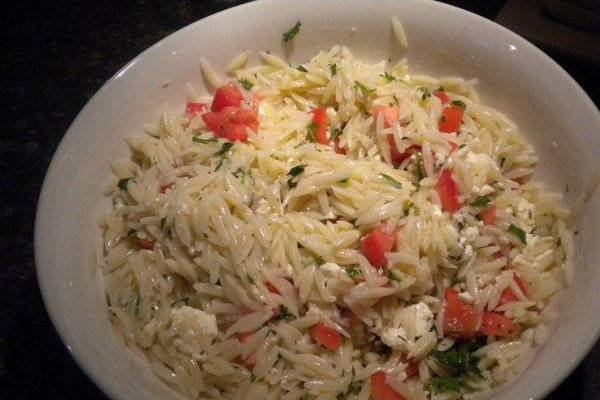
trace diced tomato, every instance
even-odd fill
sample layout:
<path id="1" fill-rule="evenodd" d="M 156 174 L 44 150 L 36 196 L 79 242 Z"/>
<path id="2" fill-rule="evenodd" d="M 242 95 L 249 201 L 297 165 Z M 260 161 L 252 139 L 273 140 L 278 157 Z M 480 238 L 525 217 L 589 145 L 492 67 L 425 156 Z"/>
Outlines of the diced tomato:
<path id="1" fill-rule="evenodd" d="M 497 216 L 497 210 L 496 205 L 491 205 L 480 213 L 479 214 L 479 218 L 483 221 L 485 225 L 495 225 Z"/>
<path id="2" fill-rule="evenodd" d="M 396 240 L 397 231 L 389 233 L 386 232 L 387 226 L 386 224 L 381 224 L 363 237 L 361 243 L 360 248 L 361 252 L 374 267 L 382 268 L 387 264 L 387 260 L 384 253 L 390 252 L 392 249 Z"/>
<path id="3" fill-rule="evenodd" d="M 456 183 L 452 177 L 451 170 L 445 169 L 442 173 L 440 177 L 436 186 L 436 190 L 439 196 L 441 203 L 443 211 L 454 213 L 459 209 L 459 205 L 458 200 L 459 192 L 458 187 Z"/>
<path id="4" fill-rule="evenodd" d="M 248 137 L 247 128 L 245 125 L 237 124 L 227 122 L 223 124 L 221 132 L 217 135 L 219 136 L 233 142 L 237 141 L 242 142 L 246 142 Z"/>
<path id="5" fill-rule="evenodd" d="M 336 139 L 334 142 L 334 149 L 335 153 L 340 154 L 346 155 L 347 153 L 346 149 L 345 148 L 340 146 L 339 144 L 339 140 Z"/>
<path id="6" fill-rule="evenodd" d="M 443 104 L 447 103 L 449 100 L 449 98 L 447 94 L 443 91 L 436 91 L 435 93 L 434 91 L 434 96 L 436 96 L 441 102 Z"/>
<path id="7" fill-rule="evenodd" d="M 174 185 L 174 183 L 170 183 L 170 184 L 163 186 L 160 187 L 160 192 L 161 194 L 165 194 L 167 190 L 172 189 L 172 188 Z"/>
<path id="8" fill-rule="evenodd" d="M 478 312 L 470 305 L 461 301 L 456 290 L 448 288 L 445 293 L 445 309 L 444 332 L 445 335 L 452 336 L 458 339 L 465 340 L 471 339 L 476 335 L 479 316 Z"/>
<path id="9" fill-rule="evenodd" d="M 224 120 L 233 124 L 240 125 L 248 126 L 251 130 L 256 131 L 258 127 L 258 118 L 256 112 L 252 110 L 239 107 L 226 107 L 221 110 L 222 115 Z"/>
<path id="10" fill-rule="evenodd" d="M 145 239 L 137 238 L 137 244 L 140 249 L 153 250 L 154 248 L 154 241 L 147 240 Z"/>
<path id="11" fill-rule="evenodd" d="M 258 118 L 255 111 L 238 107 L 231 106 L 223 108 L 220 112 L 210 112 L 206 113 L 201 116 L 208 129 L 213 132 L 216 136 L 227 139 L 231 141 L 237 141 L 246 142 L 248 135 L 246 128 L 249 128 L 255 132 L 258 128 Z"/>
<path id="12" fill-rule="evenodd" d="M 211 111 L 218 112 L 222 110 L 223 108 L 232 106 L 239 107 L 244 97 L 238 87 L 233 84 L 228 85 L 224 86 L 217 89 L 211 106 Z"/>
<path id="13" fill-rule="evenodd" d="M 506 288 L 503 292 L 500 298 L 498 303 L 498 307 L 519 300 L 510 288 Z M 527 283 L 520 278 L 516 273 L 513 273 L 513 278 L 519 287 L 522 293 L 527 297 L 529 290 Z"/>
<path id="14" fill-rule="evenodd" d="M 391 127 L 395 122 L 399 120 L 400 111 L 400 107 L 374 107 L 371 112 L 372 115 L 375 122 L 377 121 L 378 115 L 381 112 L 383 112 L 384 125 L 385 129 Z"/>
<path id="15" fill-rule="evenodd" d="M 318 344 L 322 346 L 331 351 L 337 350 L 342 344 L 342 337 L 338 332 L 331 328 L 323 324 L 319 323 L 314 325 L 310 329 L 310 333 L 314 341 Z"/>
<path id="16" fill-rule="evenodd" d="M 274 285 L 267 281 L 266 283 L 265 281 L 265 285 L 268 291 L 271 293 L 279 295 L 281 294 L 277 288 Z"/>
<path id="17" fill-rule="evenodd" d="M 402 152 L 399 152 L 394 137 L 391 135 L 388 136 L 388 141 L 390 148 L 391 159 L 392 165 L 396 168 L 398 168 L 402 162 L 413 154 L 417 153 L 421 150 L 421 146 L 417 145 L 412 145 L 407 148 Z"/>
<path id="18" fill-rule="evenodd" d="M 251 340 L 252 336 L 253 336 L 254 332 L 243 332 L 237 334 L 237 337 L 241 344 L 244 344 Z"/>
<path id="19" fill-rule="evenodd" d="M 457 132 L 459 128 L 462 121 L 463 111 L 460 107 L 452 105 L 448 105 L 443 108 L 442 113 L 441 119 L 439 123 L 439 131 L 446 133 L 453 133 Z"/>
<path id="20" fill-rule="evenodd" d="M 318 108 L 313 111 L 313 117 L 312 122 L 316 124 L 318 127 L 315 134 L 315 138 L 318 143 L 323 144 L 329 144 L 328 134 L 329 118 L 325 108 Z"/>
<path id="21" fill-rule="evenodd" d="M 480 333 L 486 336 L 494 336 L 513 339 L 520 336 L 522 329 L 520 325 L 515 323 L 504 315 L 496 312 L 484 312 L 482 318 L 482 322 L 480 330 Z"/>
<path id="22" fill-rule="evenodd" d="M 205 124 L 208 129 L 213 133 L 220 132 L 223 124 L 223 115 L 218 112 L 207 112 L 207 113 L 200 115 Z"/>
<path id="23" fill-rule="evenodd" d="M 202 103 L 187 103 L 186 110 L 186 114 L 190 120 L 191 119 L 193 118 L 197 115 L 207 110 L 207 108 L 206 104 Z"/>
<path id="24" fill-rule="evenodd" d="M 371 390 L 371 395 L 374 400 L 405 400 L 407 399 L 395 391 L 393 387 L 387 382 L 387 374 L 381 370 L 370 376 Z"/>
<path id="25" fill-rule="evenodd" d="M 408 364 L 405 370 L 405 372 L 408 378 L 409 378 L 418 374 L 419 370 L 419 366 L 418 362 L 412 361 L 408 361 Z"/>
<path id="26" fill-rule="evenodd" d="M 258 111 L 258 108 L 264 97 L 258 94 L 254 94 L 252 97 L 252 105 L 255 110 Z"/>
<path id="27" fill-rule="evenodd" d="M 455 152 L 458 148 L 458 145 L 456 143 L 452 142 L 450 142 L 451 149 L 450 152 L 451 153 Z"/>

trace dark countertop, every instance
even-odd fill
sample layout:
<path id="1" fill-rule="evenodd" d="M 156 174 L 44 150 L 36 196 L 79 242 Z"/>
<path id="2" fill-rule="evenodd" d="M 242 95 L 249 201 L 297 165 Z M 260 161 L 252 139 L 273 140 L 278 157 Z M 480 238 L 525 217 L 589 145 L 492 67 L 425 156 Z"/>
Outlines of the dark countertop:
<path id="1" fill-rule="evenodd" d="M 0 133 L 0 249 L 2 256 L 0 270 L 0 399 L 107 399 L 81 371 L 65 349 L 53 328 L 44 308 L 37 284 L 33 251 L 33 229 L 36 204 L 44 175 L 54 151 L 67 128 L 84 105 L 106 80 L 142 50 L 181 27 L 213 13 L 243 2 L 227 0 L 211 1 L 185 1 L 133 0 L 126 2 L 30 2 L 26 0 L 3 7 L 4 12 L 0 56 L 0 111 L 4 121 Z M 584 361 L 562 385 L 548 398 L 554 400 L 571 398 L 588 400 L 600 398 L 600 346 L 596 345 Z M 554 57 L 574 77 L 599 105 L 600 83 L 597 79 L 597 69 L 565 59 Z M 505 1 L 458 0 L 448 2 L 493 19 Z"/>

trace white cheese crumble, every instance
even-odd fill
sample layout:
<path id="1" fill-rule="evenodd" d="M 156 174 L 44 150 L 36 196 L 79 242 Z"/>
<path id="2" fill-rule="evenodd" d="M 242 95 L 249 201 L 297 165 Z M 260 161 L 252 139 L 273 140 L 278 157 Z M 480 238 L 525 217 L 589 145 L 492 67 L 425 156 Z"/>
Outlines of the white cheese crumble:
<path id="1" fill-rule="evenodd" d="M 433 326 L 433 321 L 434 317 L 428 305 L 422 302 L 420 302 L 399 310 L 394 317 L 394 321 L 396 321 L 396 325 L 383 330 L 381 336 L 381 341 L 396 350 L 410 350 L 413 346 L 417 338 L 429 332 Z"/>
<path id="2" fill-rule="evenodd" d="M 488 195 L 494 192 L 495 190 L 493 187 L 487 184 L 478 190 L 479 194 L 479 195 L 484 196 Z"/>
<path id="3" fill-rule="evenodd" d="M 218 333 L 218 329 L 216 320 L 216 316 L 207 312 L 187 306 L 171 309 L 171 318 L 174 327 L 181 330 L 185 333 L 201 335 L 205 335 L 211 337 L 215 337 Z"/>
<path id="4" fill-rule="evenodd" d="M 522 222 L 521 227 L 525 230 L 530 232 L 535 226 L 535 212 L 536 208 L 534 204 L 530 203 L 524 199 L 520 199 L 520 200 L 517 206 L 517 211 L 516 215 Z"/>

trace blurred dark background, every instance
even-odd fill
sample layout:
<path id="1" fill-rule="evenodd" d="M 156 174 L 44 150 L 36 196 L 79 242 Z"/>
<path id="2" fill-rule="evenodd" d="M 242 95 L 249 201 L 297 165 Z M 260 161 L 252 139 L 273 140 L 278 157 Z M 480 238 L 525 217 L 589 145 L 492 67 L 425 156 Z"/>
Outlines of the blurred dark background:
<path id="1" fill-rule="evenodd" d="M 36 203 L 46 169 L 61 138 L 80 110 L 101 85 L 133 57 L 158 40 L 194 21 L 245 1 L 182 1 L 136 0 L 112 2 L 33 2 L 25 0 L 2 6 L 0 65 L 0 170 L 0 358 L 0 399 L 106 399 L 74 362 L 56 334 L 46 313 L 37 285 L 33 252 L 33 231 Z M 599 1 L 567 0 L 563 2 L 530 0 L 458 0 L 447 2 L 503 24 L 539 45 L 574 77 L 596 103 L 600 103 L 598 20 L 594 18 L 600 10 Z M 600 399 L 600 346 L 596 346 L 572 375 L 551 394 L 548 399 Z"/>

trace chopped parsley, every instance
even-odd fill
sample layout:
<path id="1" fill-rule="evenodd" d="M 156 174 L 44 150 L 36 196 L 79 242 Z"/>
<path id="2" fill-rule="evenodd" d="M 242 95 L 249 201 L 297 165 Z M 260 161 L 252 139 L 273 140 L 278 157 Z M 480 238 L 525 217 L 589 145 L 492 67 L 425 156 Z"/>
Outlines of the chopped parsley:
<path id="1" fill-rule="evenodd" d="M 353 381 L 351 382 L 350 382 L 344 395 L 347 396 L 348 394 L 352 394 L 357 395 L 361 392 L 362 388 L 362 382 L 358 381 Z"/>
<path id="2" fill-rule="evenodd" d="M 507 231 L 510 233 L 514 234 L 523 244 L 526 244 L 526 234 L 524 230 L 513 224 L 510 224 L 510 225 Z"/>
<path id="3" fill-rule="evenodd" d="M 359 89 L 364 97 L 368 97 L 369 96 L 375 92 L 375 89 L 371 89 L 367 87 L 361 83 L 357 81 L 355 81 L 355 88 Z"/>
<path id="4" fill-rule="evenodd" d="M 416 172 L 415 172 L 418 182 L 420 182 L 426 175 L 424 170 L 423 161 L 422 155 L 419 153 L 415 156 L 416 158 Z"/>
<path id="5" fill-rule="evenodd" d="M 396 275 L 393 271 L 389 271 L 388 276 L 389 279 L 397 282 L 401 282 L 401 278 Z"/>
<path id="6" fill-rule="evenodd" d="M 287 175 L 291 176 L 292 177 L 287 180 L 288 187 L 293 188 L 297 186 L 298 181 L 297 177 L 303 173 L 306 166 L 305 164 L 300 164 L 290 169 Z"/>
<path id="7" fill-rule="evenodd" d="M 462 143 L 464 144 L 459 145 L 459 147 L 457 148 L 461 149 L 467 146 L 465 145 L 467 144 Z"/>
<path id="8" fill-rule="evenodd" d="M 446 392 L 449 391 L 459 392 L 462 387 L 462 377 L 432 377 L 428 383 L 429 389 L 432 393 Z"/>
<path id="9" fill-rule="evenodd" d="M 300 21 L 297 21 L 295 25 L 290 29 L 282 35 L 283 37 L 284 42 L 287 42 L 295 37 L 298 33 L 302 24 L 301 23 Z"/>
<path id="10" fill-rule="evenodd" d="M 392 177 L 386 174 L 381 174 L 381 176 L 386 182 L 387 183 L 396 188 L 401 189 L 402 187 L 401 183 Z"/>
<path id="11" fill-rule="evenodd" d="M 141 299 L 142 298 L 138 296 L 135 301 L 135 309 L 134 313 L 136 316 L 139 315 L 139 307 Z"/>
<path id="12" fill-rule="evenodd" d="M 325 262 L 322 257 L 318 256 L 314 256 L 315 263 L 319 266 L 323 265 L 324 263 L 325 265 Z"/>
<path id="13" fill-rule="evenodd" d="M 397 78 L 393 76 L 393 75 L 386 71 L 385 72 L 384 74 L 380 74 L 380 76 L 384 78 L 386 81 L 391 82 L 397 80 Z"/>
<path id="14" fill-rule="evenodd" d="M 178 303 L 180 303 L 180 302 L 187 306 L 189 304 L 190 298 L 191 297 L 185 297 L 174 301 L 171 305 L 171 307 L 172 307 Z"/>
<path id="15" fill-rule="evenodd" d="M 207 138 L 203 138 L 199 136 L 194 136 L 192 139 L 192 141 L 203 144 L 213 143 L 218 141 L 215 137 Z"/>
<path id="16" fill-rule="evenodd" d="M 506 158 L 505 157 L 501 157 L 500 160 L 500 164 L 499 164 L 501 168 L 502 168 L 506 160 Z"/>
<path id="17" fill-rule="evenodd" d="M 420 87 L 419 90 L 423 91 L 422 92 L 421 100 L 424 101 L 428 98 L 431 97 L 431 93 L 428 89 L 424 87 Z"/>
<path id="18" fill-rule="evenodd" d="M 333 141 L 339 137 L 342 133 L 342 129 L 338 128 L 332 128 L 330 132 L 330 138 L 329 136 L 330 141 Z"/>
<path id="19" fill-rule="evenodd" d="M 223 159 L 220 159 L 217 164 L 214 170 L 214 172 L 216 172 L 222 167 L 223 163 Z"/>
<path id="20" fill-rule="evenodd" d="M 480 208 L 486 207 L 488 206 L 491 200 L 490 199 L 488 196 L 478 196 L 477 199 L 470 203 L 471 206 L 476 207 L 482 207 Z"/>
<path id="21" fill-rule="evenodd" d="M 338 183 L 345 184 L 347 184 L 348 183 L 350 178 L 348 177 L 345 178 L 340 180 L 339 179 Z"/>
<path id="22" fill-rule="evenodd" d="M 126 236 L 128 237 L 133 235 L 137 232 L 136 231 L 135 229 L 130 229 L 127 234 Z"/>
<path id="23" fill-rule="evenodd" d="M 464 111 L 466 109 L 466 105 L 463 101 L 459 100 L 455 100 L 451 102 L 451 104 L 462 109 Z"/>
<path id="24" fill-rule="evenodd" d="M 287 321 L 293 319 L 294 317 L 288 310 L 285 306 L 281 305 L 280 304 L 279 310 L 279 314 L 278 319 Z"/>
<path id="25" fill-rule="evenodd" d="M 345 270 L 346 274 L 352 279 L 354 279 L 363 273 L 358 269 L 355 267 L 347 267 Z"/>
<path id="26" fill-rule="evenodd" d="M 329 66 L 332 77 L 333 76 L 337 75 L 337 64 L 333 63 L 335 64 L 330 64 Z"/>
<path id="27" fill-rule="evenodd" d="M 120 179 L 117 184 L 117 187 L 121 190 L 127 191 L 127 186 L 128 182 L 133 178 L 122 178 L 124 179 Z"/>
<path id="28" fill-rule="evenodd" d="M 410 209 L 414 207 L 414 203 L 408 200 L 407 200 L 403 202 L 402 210 L 403 209 L 404 216 L 408 216 Z"/>
<path id="29" fill-rule="evenodd" d="M 221 156 L 228 152 L 233 146 L 233 143 L 229 142 L 224 142 L 220 150 L 213 155 L 217 156 Z"/>
<path id="30" fill-rule="evenodd" d="M 308 72 L 304 66 L 302 65 L 300 65 L 296 67 L 297 70 L 301 72 L 305 72 L 304 73 Z"/>
<path id="31" fill-rule="evenodd" d="M 319 128 L 319 125 L 313 122 L 311 122 L 307 129 L 308 129 L 307 137 L 308 139 L 311 143 L 315 143 L 316 141 L 316 133 Z"/>
<path id="32" fill-rule="evenodd" d="M 242 87 L 246 90 L 248 91 L 251 90 L 254 85 L 255 84 L 247 79 L 240 79 L 239 82 Z"/>

